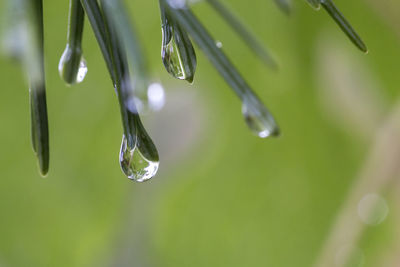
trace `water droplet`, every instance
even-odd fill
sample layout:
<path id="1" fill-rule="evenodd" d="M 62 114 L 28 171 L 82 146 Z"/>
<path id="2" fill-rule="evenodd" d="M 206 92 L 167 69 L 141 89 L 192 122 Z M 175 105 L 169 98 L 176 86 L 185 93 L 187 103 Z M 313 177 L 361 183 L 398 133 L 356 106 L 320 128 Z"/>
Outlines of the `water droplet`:
<path id="1" fill-rule="evenodd" d="M 186 79 L 186 76 L 182 61 L 180 57 L 180 54 L 177 47 L 174 36 L 172 36 L 170 40 L 167 44 L 163 46 L 163 54 L 162 56 L 164 64 L 168 72 L 172 74 L 175 77 L 182 80 Z"/>
<path id="2" fill-rule="evenodd" d="M 310 5 L 312 7 L 316 10 L 319 10 L 320 8 L 320 0 L 307 0 L 307 1 Z"/>
<path id="3" fill-rule="evenodd" d="M 120 155 L 120 165 L 122 170 L 127 177 L 132 180 L 139 182 L 143 182 L 150 179 L 155 176 L 158 170 L 159 165 L 158 154 L 155 160 L 149 159 L 149 153 L 153 153 L 155 151 L 147 151 L 148 147 L 147 148 L 145 143 L 144 146 L 139 146 L 137 141 L 133 148 L 129 147 L 127 138 L 123 135 L 121 146 Z"/>
<path id="4" fill-rule="evenodd" d="M 216 41 L 216 45 L 218 48 L 222 48 L 223 46 L 222 42 L 218 41 Z"/>
<path id="5" fill-rule="evenodd" d="M 88 70 L 86 62 L 82 55 L 81 49 L 72 49 L 68 44 L 62 55 L 59 64 L 58 69 L 61 77 L 67 84 L 71 85 L 77 83 L 81 83 L 84 79 L 86 75 Z"/>
<path id="6" fill-rule="evenodd" d="M 193 81 L 197 62 L 195 52 L 191 42 L 186 32 L 181 29 L 178 24 L 170 25 L 168 20 L 166 20 L 162 28 L 163 39 L 162 50 L 162 57 L 163 63 L 167 71 L 173 76 L 178 79 L 186 80 L 190 83 L 194 82 Z"/>
<path id="7" fill-rule="evenodd" d="M 386 200 L 379 195 L 374 193 L 371 193 L 364 196 L 359 202 L 357 211 L 360 218 L 365 224 L 372 225 L 377 225 L 383 222 L 386 218 L 389 212 L 389 209 Z"/>
<path id="8" fill-rule="evenodd" d="M 246 123 L 252 132 L 261 138 L 266 138 L 270 136 L 279 136 L 279 129 L 273 117 L 262 103 L 254 96 L 248 96 L 243 99 L 242 108 L 242 112 Z"/>
<path id="9" fill-rule="evenodd" d="M 338 266 L 360 267 L 364 265 L 365 259 L 365 257 L 363 251 L 359 248 L 355 246 L 350 244 L 347 244 L 339 248 L 335 256 L 335 265 Z"/>

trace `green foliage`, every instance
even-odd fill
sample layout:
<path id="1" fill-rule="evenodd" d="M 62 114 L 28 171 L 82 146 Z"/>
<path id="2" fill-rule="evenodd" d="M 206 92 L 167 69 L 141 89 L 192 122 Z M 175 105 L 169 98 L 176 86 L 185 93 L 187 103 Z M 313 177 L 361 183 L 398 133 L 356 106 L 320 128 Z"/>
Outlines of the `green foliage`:
<path id="1" fill-rule="evenodd" d="M 371 53 L 366 57 L 354 50 L 327 15 L 315 12 L 300 1 L 293 1 L 292 18 L 281 14 L 272 1 L 255 1 L 252 10 L 247 1 L 233 0 L 228 3 L 251 28 L 261 42 L 267 44 L 279 57 L 280 69 L 278 73 L 269 72 L 212 11 L 204 2 L 192 7 L 193 11 L 213 36 L 223 43 L 223 50 L 273 112 L 284 132 L 280 139 L 263 140 L 250 136 L 240 118 L 239 101 L 230 94 L 229 89 L 201 51 L 197 51 L 196 83 L 191 87 L 167 76 L 160 58 L 160 25 L 157 1 L 129 1 L 125 10 L 137 26 L 137 35 L 148 58 L 150 76 L 157 75 L 168 90 L 167 106 L 163 112 L 144 117 L 144 123 L 158 148 L 165 163 L 160 166 L 159 178 L 146 184 L 136 185 L 122 179 L 116 158 L 121 135 L 118 107 L 106 68 L 89 23 L 85 27 L 83 46 L 89 69 L 85 82 L 68 89 L 58 77 L 57 66 L 65 44 L 66 2 L 45 1 L 46 79 L 52 150 L 50 179 L 38 179 L 29 145 L 29 101 L 19 69 L 9 61 L 0 58 L 3 88 L 0 92 L 0 111 L 2 149 L 0 155 L 0 218 L 0 264 L 7 266 L 287 266 L 310 267 L 315 262 L 339 210 L 359 173 L 370 147 L 370 140 L 356 135 L 358 131 L 373 137 L 380 124 L 364 130 L 357 123 L 341 124 L 355 113 L 342 108 L 345 101 L 338 101 L 332 96 L 328 102 L 346 116 L 335 118 L 320 100 L 323 88 L 333 86 L 333 96 L 340 95 L 334 81 L 341 81 L 345 84 L 344 91 L 359 87 L 363 93 L 371 85 L 384 100 L 381 113 L 386 115 L 398 94 L 398 78 L 395 74 L 400 58 L 397 35 L 367 1 L 340 1 L 336 2 L 368 42 Z M 390 209 L 388 220 L 370 230 L 359 245 L 365 255 L 365 267 L 380 266 L 389 259 L 397 237 L 397 211 L 394 200 L 389 199 Z M 365 116 L 357 122 L 371 123 L 370 108 L 362 109 Z M 349 79 L 342 78 L 340 70 L 350 75 Z"/>
<path id="2" fill-rule="evenodd" d="M 147 180 L 156 174 L 157 168 L 151 168 L 152 162 L 158 166 L 158 151 L 142 125 L 139 114 L 149 106 L 146 68 L 138 40 L 130 26 L 122 0 L 86 0 L 70 0 L 69 26 L 67 47 L 60 60 L 59 69 L 61 77 L 69 84 L 82 81 L 87 71 L 86 64 L 83 60 L 81 45 L 85 12 L 91 25 L 118 96 L 124 133 L 120 156 L 121 168 L 128 177 L 138 181 Z M 261 138 L 279 135 L 279 130 L 274 118 L 261 102 L 246 82 L 201 23 L 191 12 L 185 1 L 160 0 L 160 7 L 163 33 L 162 58 L 167 71 L 176 78 L 193 82 L 196 66 L 196 55 L 188 35 L 195 41 L 241 100 L 244 117 L 250 129 Z M 32 143 L 39 160 L 39 165 L 43 175 L 47 174 L 49 166 L 49 144 L 44 72 L 43 25 L 43 11 L 42 0 L 36 0 L 32 3 L 26 0 L 20 0 L 9 4 L 16 17 L 16 25 L 23 24 L 22 38 L 28 39 L 30 43 L 24 45 L 20 55 L 21 59 L 28 58 L 25 64 L 30 79 L 32 130 Z M 265 62 L 276 69 L 276 64 L 270 55 L 257 40 L 227 8 L 217 0 L 206 1 L 220 14 L 256 54 Z M 362 51 L 366 52 L 367 48 L 360 38 L 333 3 L 329 0 L 314 1 L 307 1 L 316 9 L 321 4 L 349 37 Z M 139 164 L 132 158 L 137 150 L 148 166 Z M 284 10 L 288 10 L 288 3 L 277 2 Z M 131 78 L 129 67 L 138 73 Z"/>

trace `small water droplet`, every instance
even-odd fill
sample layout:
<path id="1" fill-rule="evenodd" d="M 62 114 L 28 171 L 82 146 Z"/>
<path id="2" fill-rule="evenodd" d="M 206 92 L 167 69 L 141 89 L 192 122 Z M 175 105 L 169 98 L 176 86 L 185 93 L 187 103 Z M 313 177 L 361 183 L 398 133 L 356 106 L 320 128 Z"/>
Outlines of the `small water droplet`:
<path id="1" fill-rule="evenodd" d="M 72 49 L 68 44 L 62 55 L 60 59 L 59 65 L 58 67 L 59 73 L 61 77 L 67 84 L 72 85 L 72 84 L 81 83 L 84 79 L 86 75 L 88 70 L 87 66 L 86 61 L 82 55 L 81 49 Z"/>
<path id="2" fill-rule="evenodd" d="M 222 42 L 218 41 L 216 41 L 216 45 L 218 48 L 222 48 L 223 46 Z"/>
<path id="3" fill-rule="evenodd" d="M 261 138 L 266 138 L 270 136 L 279 136 L 279 129 L 273 117 L 262 103 L 254 96 L 250 96 L 243 99 L 242 108 L 242 113 L 245 119 L 245 122 L 252 132 Z"/>
<path id="4" fill-rule="evenodd" d="M 371 193 L 366 195 L 360 200 L 357 211 L 360 218 L 365 224 L 372 225 L 377 225 L 383 222 L 386 218 L 389 212 L 389 208 L 385 199 L 379 195 L 374 193 Z"/>
<path id="5" fill-rule="evenodd" d="M 127 177 L 132 180 L 139 182 L 143 182 L 148 180 L 155 176 L 158 170 L 159 165 L 159 161 L 153 161 L 149 159 L 144 155 L 149 154 L 144 151 L 140 151 L 140 148 L 135 144 L 133 148 L 129 147 L 127 138 L 123 135 L 121 146 L 120 155 L 120 165 L 122 170 Z M 142 149 L 146 149 L 144 146 Z"/>
<path id="6" fill-rule="evenodd" d="M 315 9 L 315 10 L 319 10 L 320 8 L 320 0 L 307 0 L 307 1 L 311 7 Z"/>

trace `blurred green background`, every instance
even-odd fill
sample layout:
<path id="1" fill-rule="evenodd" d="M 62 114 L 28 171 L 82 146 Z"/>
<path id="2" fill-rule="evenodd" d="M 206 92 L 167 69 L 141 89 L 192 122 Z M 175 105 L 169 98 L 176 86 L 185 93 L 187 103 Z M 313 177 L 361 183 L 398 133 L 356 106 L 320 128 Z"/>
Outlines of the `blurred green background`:
<path id="1" fill-rule="evenodd" d="M 335 1 L 368 45 L 370 53 L 365 55 L 358 51 L 323 10 L 316 12 L 303 1 L 294 1 L 292 15 L 288 17 L 279 11 L 272 0 L 243 1 L 239 0 L 225 1 L 274 54 L 281 67 L 277 73 L 266 68 L 205 2 L 198 2 L 193 8 L 250 84 L 273 113 L 281 126 L 282 136 L 277 139 L 258 139 L 247 129 L 241 114 L 240 102 L 198 49 L 198 69 L 193 86 L 173 79 L 165 72 L 160 58 L 161 32 L 157 1 L 126 1 L 148 58 L 154 80 L 161 81 L 166 89 L 166 106 L 162 112 L 144 116 L 144 122 L 160 151 L 161 162 L 159 173 L 151 182 L 140 184 L 129 181 L 120 170 L 118 156 L 122 132 L 117 101 L 101 55 L 88 23 L 85 30 L 84 53 L 89 69 L 85 82 L 73 87 L 66 87 L 58 76 L 58 61 L 65 47 L 68 10 L 68 1 L 44 1 L 47 90 L 51 140 L 51 164 L 49 176 L 44 179 L 39 176 L 30 141 L 28 89 L 19 65 L 0 57 L 0 78 L 2 82 L 0 93 L 0 266 L 140 266 L 277 266 L 281 267 L 336 266 L 367 266 L 394 267 L 400 265 L 400 183 L 396 181 L 400 176 L 400 118 L 396 110 L 400 80 L 400 4 L 397 0 Z M 370 213 L 377 216 L 373 222 L 363 207 L 362 199 L 370 193 L 380 198 Z"/>

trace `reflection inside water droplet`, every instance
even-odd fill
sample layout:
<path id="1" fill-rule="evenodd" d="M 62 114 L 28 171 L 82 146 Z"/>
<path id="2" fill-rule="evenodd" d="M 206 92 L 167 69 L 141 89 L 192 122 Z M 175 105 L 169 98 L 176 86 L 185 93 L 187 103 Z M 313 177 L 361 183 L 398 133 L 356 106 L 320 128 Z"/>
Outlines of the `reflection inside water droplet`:
<path id="1" fill-rule="evenodd" d="M 372 225 L 377 225 L 383 222 L 386 218 L 389 212 L 389 209 L 386 200 L 379 195 L 374 193 L 372 193 L 364 196 L 359 202 L 357 211 L 360 218 L 365 224 Z"/>
<path id="2" fill-rule="evenodd" d="M 244 99 L 242 105 L 242 113 L 244 117 L 246 123 L 252 132 L 261 138 L 266 138 L 270 136 L 275 136 L 279 135 L 279 130 L 272 116 L 259 100 L 255 97 L 251 96 Z"/>
<path id="3" fill-rule="evenodd" d="M 166 10 L 165 5 L 160 3 L 162 36 L 162 44 L 161 55 L 163 63 L 167 71 L 175 78 L 188 81 L 189 83 L 193 83 L 195 73 L 197 64 L 196 54 L 188 34 Z M 169 6 L 174 6 L 177 1 L 169 1 Z M 187 2 L 182 0 L 181 3 Z"/>
<path id="4" fill-rule="evenodd" d="M 172 74 L 175 77 L 179 79 L 184 80 L 188 78 L 185 72 L 185 71 L 181 57 L 177 46 L 176 41 L 174 34 L 173 33 L 170 40 L 167 44 L 163 44 L 162 51 L 162 56 L 163 62 L 168 72 Z"/>
<path id="5" fill-rule="evenodd" d="M 178 79 L 186 80 L 190 83 L 193 83 L 194 76 L 197 64 L 196 55 L 190 39 L 187 33 L 176 23 L 165 14 L 162 17 L 163 22 L 162 29 L 162 52 L 161 52 L 163 63 L 167 71 L 173 76 Z"/>
<path id="6" fill-rule="evenodd" d="M 76 81 L 77 83 L 81 83 L 84 79 L 86 75 L 88 70 L 86 60 L 82 57 L 81 61 L 80 62 L 78 72 L 76 77 Z"/>
<path id="7" fill-rule="evenodd" d="M 71 49 L 68 44 L 60 59 L 59 65 L 58 67 L 59 73 L 61 77 L 66 83 L 70 85 L 78 83 L 81 83 L 84 79 L 86 75 L 88 70 L 87 66 L 86 61 L 82 55 L 81 49 Z"/>
<path id="8" fill-rule="evenodd" d="M 124 134 L 123 136 L 121 145 L 120 156 L 120 165 L 122 170 L 127 177 L 132 180 L 139 182 L 143 182 L 154 177 L 158 170 L 159 165 L 159 161 L 152 161 L 148 159 L 143 155 L 147 153 L 142 153 L 136 145 L 131 149 L 128 145 L 128 141 Z"/>

